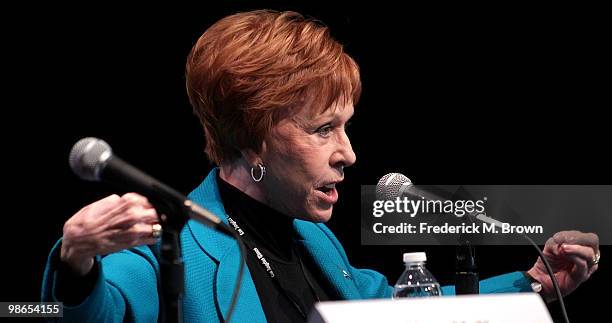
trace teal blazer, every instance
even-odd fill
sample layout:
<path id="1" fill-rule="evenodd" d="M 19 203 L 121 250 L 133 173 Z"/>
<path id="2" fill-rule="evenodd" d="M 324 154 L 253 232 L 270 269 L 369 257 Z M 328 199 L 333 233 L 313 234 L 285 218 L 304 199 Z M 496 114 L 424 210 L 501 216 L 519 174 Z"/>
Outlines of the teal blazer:
<path id="1" fill-rule="evenodd" d="M 160 274 L 158 262 L 150 247 L 142 246 L 100 257 L 96 261 L 99 275 L 91 294 L 78 306 L 64 306 L 64 320 L 76 322 L 121 322 L 125 321 L 138 322 L 157 322 L 159 310 L 158 287 Z M 197 222 L 190 220 L 181 233 L 185 273 L 185 288 L 183 302 L 184 322 L 221 322 L 227 312 L 236 282 L 240 259 L 238 246 L 232 239 L 220 234 Z M 295 220 L 294 227 L 298 235 L 298 243 L 304 246 L 315 263 L 319 265 L 323 276 L 342 298 L 347 300 L 391 297 L 392 289 L 384 275 L 372 270 L 355 268 L 349 262 L 342 246 L 335 236 L 324 224 Z M 246 266 L 232 322 L 267 322 L 250 271 Z M 206 178 L 188 197 L 226 221 L 225 211 L 219 193 L 216 179 L 217 169 L 213 169 Z M 480 281 L 480 288 L 482 293 L 531 291 L 529 282 L 520 271 Z M 55 286 L 57 268 L 52 260 L 60 251 L 60 240 L 52 249 L 44 274 L 42 292 L 42 301 L 56 301 Z M 454 286 L 445 286 L 442 294 L 454 295 Z"/>

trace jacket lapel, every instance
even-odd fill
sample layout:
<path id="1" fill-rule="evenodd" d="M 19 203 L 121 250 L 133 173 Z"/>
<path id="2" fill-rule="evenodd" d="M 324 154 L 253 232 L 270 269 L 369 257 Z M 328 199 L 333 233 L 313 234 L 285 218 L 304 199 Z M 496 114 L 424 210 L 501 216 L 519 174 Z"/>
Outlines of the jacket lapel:
<path id="1" fill-rule="evenodd" d="M 315 263 L 319 264 L 323 274 L 340 295 L 341 298 L 346 300 L 362 298 L 352 277 L 349 268 L 340 255 L 340 251 L 336 248 L 327 235 L 314 223 L 296 219 L 294 222 L 294 228 L 301 238 L 298 242 L 309 252 Z"/>
<path id="2" fill-rule="evenodd" d="M 224 320 L 230 305 L 233 292 L 237 281 L 239 265 L 241 260 L 237 243 L 232 239 L 216 232 L 200 223 L 190 220 L 188 225 L 201 249 L 218 263 L 215 280 L 215 296 Z M 255 288 L 253 280 L 247 266 L 245 265 L 240 291 L 232 319 L 236 322 L 266 322 L 265 316 Z M 226 214 L 222 204 L 218 189 L 216 177 L 218 169 L 216 168 L 211 171 L 202 184 L 195 189 L 189 196 L 194 202 L 209 210 L 227 224 Z"/>

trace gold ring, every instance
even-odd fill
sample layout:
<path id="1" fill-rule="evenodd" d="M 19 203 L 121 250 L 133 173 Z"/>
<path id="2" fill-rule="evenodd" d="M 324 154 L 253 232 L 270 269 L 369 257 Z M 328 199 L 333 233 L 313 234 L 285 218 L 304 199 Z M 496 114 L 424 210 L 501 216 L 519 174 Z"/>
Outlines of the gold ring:
<path id="1" fill-rule="evenodd" d="M 593 259 L 592 258 L 591 266 L 594 266 L 598 264 L 600 260 L 600 252 L 598 251 L 595 255 Z"/>
<path id="2" fill-rule="evenodd" d="M 156 239 L 160 237 L 161 237 L 162 231 L 162 226 L 159 224 L 157 223 L 152 225 L 152 232 L 151 236 Z"/>

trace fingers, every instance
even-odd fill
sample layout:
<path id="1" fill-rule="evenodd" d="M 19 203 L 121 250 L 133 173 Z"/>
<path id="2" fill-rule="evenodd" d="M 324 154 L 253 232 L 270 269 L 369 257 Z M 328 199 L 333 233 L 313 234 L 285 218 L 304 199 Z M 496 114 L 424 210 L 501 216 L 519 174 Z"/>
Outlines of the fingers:
<path id="1" fill-rule="evenodd" d="M 133 225 L 133 226 L 126 230 L 117 230 L 112 238 L 116 240 L 136 245 L 143 244 L 144 240 L 152 238 L 152 224 L 138 223 Z"/>
<path id="2" fill-rule="evenodd" d="M 593 265 L 592 263 L 595 258 L 595 255 L 599 253 L 599 237 L 593 233 L 585 233 L 573 230 L 571 231 L 564 231 L 558 232 L 548 241 L 552 240 L 555 245 L 560 245 L 559 250 L 563 253 L 574 255 L 580 257 L 586 261 L 588 265 Z M 547 247 L 549 243 L 547 240 Z"/>
<path id="3" fill-rule="evenodd" d="M 597 251 L 599 248 L 599 238 L 596 234 L 592 233 L 585 233 L 578 231 L 573 230 L 569 231 L 564 231 L 558 232 L 551 238 L 555 243 L 560 245 L 564 243 L 575 245 L 589 246 Z"/>
<path id="4" fill-rule="evenodd" d="M 144 245 L 155 244 L 159 241 L 160 237 L 155 238 L 154 236 L 153 238 L 153 224 L 141 224 L 140 223 L 139 228 L 134 229 L 139 238 L 138 239 L 138 245 Z"/>
<path id="5" fill-rule="evenodd" d="M 591 247 L 587 247 L 578 245 L 562 245 L 562 252 L 567 255 L 578 257 L 585 261 L 587 265 L 588 269 L 587 278 L 591 276 L 598 268 L 598 264 L 592 264 L 596 256 L 595 251 Z"/>
<path id="6" fill-rule="evenodd" d="M 148 208 L 152 208 L 153 207 L 149 202 L 147 198 L 141 195 L 134 193 L 126 193 L 120 198 L 123 200 L 131 202 L 135 205 L 141 205 L 144 207 Z"/>
<path id="7" fill-rule="evenodd" d="M 590 247 L 583 246 L 577 245 L 563 245 L 562 251 L 573 264 L 574 266 L 571 271 L 570 274 L 574 279 L 581 283 L 588 279 L 598 268 L 598 264 L 591 266 L 591 264 L 595 256 L 595 251 Z"/>
<path id="8" fill-rule="evenodd" d="M 158 215 L 155 209 L 145 209 L 139 206 L 134 207 L 130 207 L 117 213 L 116 216 L 110 219 L 109 227 L 123 229 L 127 229 L 137 224 L 142 223 L 147 224 L 151 224 L 159 222 Z"/>
<path id="9" fill-rule="evenodd" d="M 585 281 L 589 278 L 589 269 L 588 264 L 586 260 L 578 256 L 572 255 L 568 255 L 568 257 L 572 262 L 574 266 L 570 271 L 569 274 L 577 285 L 578 285 Z"/>
<path id="10" fill-rule="evenodd" d="M 151 210 L 155 210 L 145 197 L 142 196 L 135 193 L 127 193 L 115 201 L 113 209 L 107 209 L 106 212 L 97 212 L 98 220 L 101 222 L 110 222 L 114 224 L 118 222 L 122 223 L 126 222 L 128 227 L 137 222 L 140 215 L 146 217 L 139 221 L 143 222 L 157 221 L 157 214 L 150 211 Z M 155 215 L 155 219 L 150 219 L 153 214 Z M 115 218 L 120 218 L 118 219 L 112 220 Z M 147 210 L 147 212 L 143 211 Z"/>
<path id="11" fill-rule="evenodd" d="M 118 229 L 108 232 L 101 244 L 98 254 L 107 254 L 142 245 L 148 245 L 157 243 L 159 239 L 152 237 L 152 224 L 137 223 L 128 229 Z"/>
<path id="12" fill-rule="evenodd" d="M 592 261 L 595 257 L 595 250 L 592 248 L 587 246 L 577 245 L 564 244 L 561 246 L 561 250 L 564 254 L 579 257 L 588 263 Z"/>

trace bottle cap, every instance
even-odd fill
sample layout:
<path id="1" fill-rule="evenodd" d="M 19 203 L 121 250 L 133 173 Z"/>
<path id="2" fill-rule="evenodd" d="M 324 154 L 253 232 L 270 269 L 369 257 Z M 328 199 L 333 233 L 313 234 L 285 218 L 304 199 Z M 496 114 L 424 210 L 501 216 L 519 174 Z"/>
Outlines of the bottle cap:
<path id="1" fill-rule="evenodd" d="M 426 253 L 424 252 L 414 252 L 410 253 L 404 253 L 403 255 L 403 259 L 404 263 L 417 262 L 423 262 L 427 260 Z"/>

